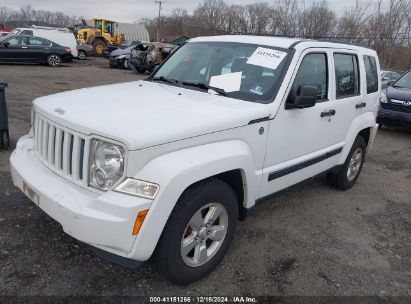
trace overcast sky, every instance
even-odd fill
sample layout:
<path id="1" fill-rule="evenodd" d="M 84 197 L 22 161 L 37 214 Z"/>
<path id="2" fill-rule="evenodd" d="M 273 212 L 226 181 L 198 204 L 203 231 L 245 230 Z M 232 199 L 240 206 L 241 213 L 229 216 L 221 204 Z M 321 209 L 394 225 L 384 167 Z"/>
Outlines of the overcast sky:
<path id="1" fill-rule="evenodd" d="M 23 5 L 30 5 L 35 9 L 40 9 L 52 11 L 60 11 L 70 15 L 82 16 L 88 19 L 97 16 L 101 17 L 112 18 L 119 22 L 133 22 L 145 17 L 155 17 L 158 13 L 158 9 L 153 0 L 0 0 L 0 6 L 5 5 L 14 8 L 18 8 Z M 168 15 L 174 8 L 185 8 L 188 12 L 192 12 L 203 0 L 164 0 L 168 3 L 163 3 L 163 9 L 162 14 Z M 337 14 L 341 14 L 346 8 L 354 5 L 355 0 L 328 0 L 329 5 Z M 256 0 L 223 0 L 229 4 L 246 4 L 258 2 L 263 2 Z M 307 5 L 311 4 L 313 0 L 305 0 Z M 268 3 L 273 3 L 273 0 L 267 0 Z"/>

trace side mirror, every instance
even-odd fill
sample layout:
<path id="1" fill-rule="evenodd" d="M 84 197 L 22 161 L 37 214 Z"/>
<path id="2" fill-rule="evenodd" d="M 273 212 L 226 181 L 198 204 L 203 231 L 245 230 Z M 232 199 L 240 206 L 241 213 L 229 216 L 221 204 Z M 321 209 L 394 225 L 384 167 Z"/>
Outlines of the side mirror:
<path id="1" fill-rule="evenodd" d="M 390 86 L 396 81 L 394 80 L 389 80 L 387 83 L 388 86 Z"/>
<path id="2" fill-rule="evenodd" d="M 301 85 L 298 89 L 297 94 L 294 96 L 290 95 L 287 100 L 286 109 L 300 109 L 307 108 L 315 106 L 317 100 L 318 90 L 319 90 L 317 86 L 307 85 Z"/>
<path id="3" fill-rule="evenodd" d="M 5 47 L 7 47 L 11 44 L 7 41 L 1 44 Z"/>

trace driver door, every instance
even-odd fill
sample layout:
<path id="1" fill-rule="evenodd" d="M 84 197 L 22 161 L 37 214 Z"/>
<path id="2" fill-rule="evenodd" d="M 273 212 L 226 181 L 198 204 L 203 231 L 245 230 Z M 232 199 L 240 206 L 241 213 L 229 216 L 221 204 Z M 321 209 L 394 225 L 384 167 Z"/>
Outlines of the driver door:
<path id="1" fill-rule="evenodd" d="M 269 123 L 269 131 L 260 197 L 264 197 L 315 175 L 331 167 L 331 155 L 336 152 L 328 145 L 331 132 L 332 110 L 331 79 L 331 54 L 323 49 L 309 49 L 302 54 L 285 98 L 276 115 Z M 291 102 L 301 86 L 305 85 L 318 86 L 318 92 L 316 106 L 300 109 L 286 109 L 286 103 Z"/>
<path id="2" fill-rule="evenodd" d="M 15 61 L 20 61 L 24 60 L 24 53 L 26 52 L 27 46 L 22 44 L 23 38 L 21 37 L 15 36 L 3 41 L 0 45 L 0 57 L 2 61 L 12 62 Z"/>

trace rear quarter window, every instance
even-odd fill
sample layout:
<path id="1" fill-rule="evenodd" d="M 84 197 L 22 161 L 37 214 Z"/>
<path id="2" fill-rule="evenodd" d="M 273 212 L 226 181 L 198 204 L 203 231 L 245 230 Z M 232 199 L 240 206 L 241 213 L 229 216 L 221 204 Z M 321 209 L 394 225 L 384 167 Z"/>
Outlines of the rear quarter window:
<path id="1" fill-rule="evenodd" d="M 367 94 L 373 93 L 378 91 L 378 78 L 377 63 L 375 57 L 371 56 L 364 56 L 363 55 L 366 74 L 367 90 Z"/>

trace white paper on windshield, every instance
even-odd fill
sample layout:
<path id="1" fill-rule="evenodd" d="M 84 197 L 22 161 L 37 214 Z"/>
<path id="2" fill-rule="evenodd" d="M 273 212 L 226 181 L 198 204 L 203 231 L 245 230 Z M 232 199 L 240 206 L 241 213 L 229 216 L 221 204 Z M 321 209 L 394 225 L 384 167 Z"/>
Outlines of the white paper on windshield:
<path id="1" fill-rule="evenodd" d="M 242 72 L 236 72 L 234 73 L 229 73 L 221 75 L 212 76 L 210 79 L 209 85 L 217 88 L 222 89 L 226 92 L 230 92 L 239 91 L 241 86 Z"/>
<path id="2" fill-rule="evenodd" d="M 268 68 L 273 69 L 275 70 L 282 61 L 287 54 L 287 53 L 281 51 L 260 47 L 259 46 L 249 58 L 246 63 L 249 64 L 260 66 Z"/>

